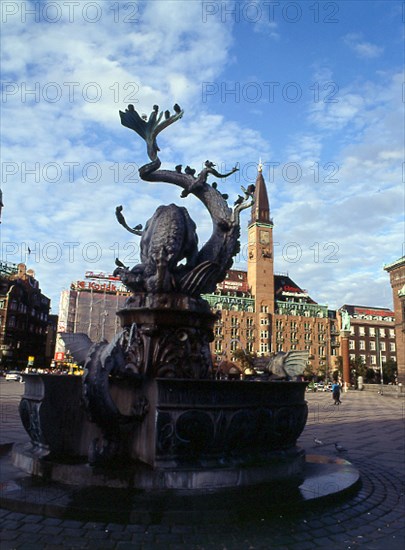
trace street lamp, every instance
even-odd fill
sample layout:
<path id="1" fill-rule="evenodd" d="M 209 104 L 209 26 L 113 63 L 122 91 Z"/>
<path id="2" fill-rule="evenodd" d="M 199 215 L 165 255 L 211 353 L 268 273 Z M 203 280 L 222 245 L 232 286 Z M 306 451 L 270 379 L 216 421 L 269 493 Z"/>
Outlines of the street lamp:
<path id="1" fill-rule="evenodd" d="M 377 353 L 376 354 L 378 358 L 380 374 L 380 394 L 383 395 L 383 372 L 382 359 L 382 355 L 380 347 L 379 334 L 378 330 L 377 328 L 376 335 L 376 349 Z"/>

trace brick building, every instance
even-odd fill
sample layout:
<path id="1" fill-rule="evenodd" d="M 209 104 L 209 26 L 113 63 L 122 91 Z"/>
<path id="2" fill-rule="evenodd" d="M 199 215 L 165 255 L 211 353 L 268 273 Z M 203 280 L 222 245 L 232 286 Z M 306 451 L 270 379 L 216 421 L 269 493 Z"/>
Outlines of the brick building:
<path id="1" fill-rule="evenodd" d="M 50 305 L 50 299 L 43 294 L 32 270 L 27 270 L 25 264 L 21 263 L 16 266 L 1 265 L 0 276 L 0 363 L 2 369 L 24 369 L 27 365 L 29 357 L 34 357 L 34 365 L 43 367 L 47 365 L 46 347 L 49 319 Z"/>
<path id="2" fill-rule="evenodd" d="M 332 371 L 336 368 L 339 351 L 339 329 L 335 312 L 317 303 L 297 284 L 286 274 L 274 274 L 273 237 L 273 222 L 271 218 L 267 191 L 260 165 L 256 181 L 255 200 L 248 228 L 248 259 L 247 272 L 238 270 L 230 270 L 224 282 L 218 285 L 215 293 L 204 296 L 214 310 L 221 310 L 222 316 L 214 327 L 215 339 L 212 346 L 213 356 L 218 360 L 232 360 L 232 352 L 239 348 L 262 355 L 267 355 L 272 352 L 294 350 L 308 350 L 310 358 L 310 367 L 315 374 L 330 376 Z"/>
<path id="3" fill-rule="evenodd" d="M 395 329 L 397 352 L 398 377 L 398 381 L 405 385 L 405 256 L 402 256 L 401 258 L 394 262 L 385 266 L 384 269 L 390 274 L 390 282 L 393 294 L 393 302 L 395 318 Z"/>
<path id="4" fill-rule="evenodd" d="M 394 325 L 394 312 L 387 308 L 369 307 L 350 305 L 341 306 L 346 309 L 350 317 L 349 357 L 352 361 L 359 357 L 366 366 L 378 370 L 382 364 L 390 360 L 397 361 L 397 352 Z"/>

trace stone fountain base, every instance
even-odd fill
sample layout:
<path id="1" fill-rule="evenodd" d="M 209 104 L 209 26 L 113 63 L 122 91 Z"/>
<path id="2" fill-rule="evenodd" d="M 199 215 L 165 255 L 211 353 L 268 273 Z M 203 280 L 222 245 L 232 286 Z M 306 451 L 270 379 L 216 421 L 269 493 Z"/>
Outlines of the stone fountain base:
<path id="1" fill-rule="evenodd" d="M 269 454 L 267 462 L 261 465 L 217 467 L 196 466 L 171 468 L 160 468 L 152 469 L 141 463 L 135 463 L 129 466 L 121 466 L 117 472 L 111 469 L 98 469 L 82 463 L 71 464 L 38 455 L 37 451 L 31 446 L 15 445 L 12 452 L 13 464 L 23 471 L 32 475 L 39 476 L 47 480 L 83 487 L 101 487 L 139 489 L 150 491 L 173 490 L 184 492 L 194 492 L 215 491 L 252 486 L 281 481 L 291 486 L 297 486 L 302 483 L 305 460 L 305 452 L 299 448 L 287 451 Z"/>
<path id="2" fill-rule="evenodd" d="M 99 427 L 88 420 L 81 400 L 82 382 L 80 377 L 43 375 L 28 375 L 20 408 L 22 421 L 31 439 L 30 446 L 16 446 L 13 451 L 13 463 L 27 473 L 73 485 L 147 489 L 152 490 L 213 491 L 230 488 L 251 486 L 280 481 L 298 486 L 302 481 L 305 462 L 305 452 L 296 446 L 296 441 L 304 428 L 307 416 L 307 406 L 304 398 L 306 382 L 274 382 L 155 379 L 131 384 L 122 380 L 111 381 L 110 391 L 116 405 L 126 419 L 142 402 L 145 414 L 131 423 L 122 426 L 116 439 L 117 452 L 110 461 L 89 463 L 89 456 L 94 455 L 94 448 L 103 444 L 103 435 Z"/>

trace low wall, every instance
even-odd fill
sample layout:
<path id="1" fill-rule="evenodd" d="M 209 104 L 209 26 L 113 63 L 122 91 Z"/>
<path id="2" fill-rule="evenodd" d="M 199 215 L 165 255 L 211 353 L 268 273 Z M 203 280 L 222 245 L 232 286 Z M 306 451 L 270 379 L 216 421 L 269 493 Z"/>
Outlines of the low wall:
<path id="1" fill-rule="evenodd" d="M 390 385 L 384 384 L 382 387 L 381 384 L 363 384 L 363 390 L 373 392 L 377 393 L 382 391 L 380 390 L 382 389 L 383 394 L 395 396 L 401 396 L 399 395 L 405 396 L 405 389 L 403 385 Z"/>

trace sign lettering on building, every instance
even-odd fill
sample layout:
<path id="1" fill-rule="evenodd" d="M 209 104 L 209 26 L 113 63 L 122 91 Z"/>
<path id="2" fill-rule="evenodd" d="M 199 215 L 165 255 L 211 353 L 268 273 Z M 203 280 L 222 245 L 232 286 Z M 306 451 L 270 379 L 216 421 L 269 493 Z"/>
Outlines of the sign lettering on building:
<path id="1" fill-rule="evenodd" d="M 91 290 L 101 292 L 117 292 L 119 289 L 117 285 L 111 282 L 101 283 L 90 281 L 78 281 L 72 284 L 72 288 L 75 290 Z"/>

